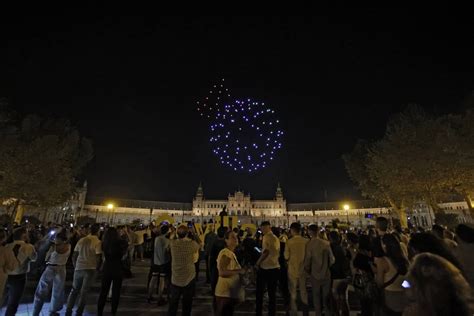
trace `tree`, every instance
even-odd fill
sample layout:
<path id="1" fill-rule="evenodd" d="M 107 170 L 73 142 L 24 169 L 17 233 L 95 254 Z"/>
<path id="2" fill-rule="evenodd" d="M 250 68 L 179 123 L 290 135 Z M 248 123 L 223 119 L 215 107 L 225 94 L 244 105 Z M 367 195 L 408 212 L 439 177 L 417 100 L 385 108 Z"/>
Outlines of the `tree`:
<path id="1" fill-rule="evenodd" d="M 390 191 L 380 172 L 375 171 L 372 161 L 375 155 L 371 155 L 374 145 L 364 140 L 359 140 L 356 145 L 352 153 L 344 155 L 343 159 L 345 163 L 346 169 L 350 177 L 356 184 L 363 196 L 380 202 L 389 204 L 394 209 L 401 220 L 404 218 L 406 224 L 406 215 L 403 200 L 396 192 Z"/>
<path id="2" fill-rule="evenodd" d="M 450 145 L 445 151 L 451 154 L 451 159 L 447 159 L 445 168 L 446 184 L 445 182 L 446 189 L 463 197 L 467 202 L 471 215 L 474 216 L 472 197 L 474 190 L 474 127 L 472 123 L 474 119 L 474 109 L 468 109 L 465 113 L 458 115 L 447 115 L 441 123 L 449 127 L 445 142 Z"/>
<path id="3" fill-rule="evenodd" d="M 430 205 L 436 213 L 442 213 L 437 204 L 454 193 L 467 197 L 474 187 L 474 129 L 471 123 L 474 118 L 474 114 L 469 111 L 461 115 L 450 115 L 438 117 L 430 117 L 419 107 L 411 106 L 404 112 L 389 121 L 385 135 L 382 139 L 372 143 L 360 141 L 351 154 L 344 156 L 347 171 L 364 195 L 376 200 L 388 202 L 399 217 L 403 226 L 407 224 L 405 209 L 422 200 Z"/>
<path id="4" fill-rule="evenodd" d="M 75 191 L 77 186 L 77 178 L 85 165 L 92 157 L 92 145 L 87 139 L 80 137 L 78 131 L 65 119 L 42 119 L 36 116 L 30 115 L 21 120 L 16 118 L 12 115 L 3 115 L 0 111 L 0 199 L 15 201 L 11 205 L 13 219 L 17 208 L 20 203 L 35 205 L 39 207 L 47 207 L 60 205 L 69 199 Z"/>

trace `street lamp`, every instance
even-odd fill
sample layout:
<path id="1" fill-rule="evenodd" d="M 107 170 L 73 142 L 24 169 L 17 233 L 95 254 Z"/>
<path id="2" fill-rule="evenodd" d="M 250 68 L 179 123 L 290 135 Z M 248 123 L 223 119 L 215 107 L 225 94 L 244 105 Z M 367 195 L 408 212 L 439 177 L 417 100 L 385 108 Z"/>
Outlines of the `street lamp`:
<path id="1" fill-rule="evenodd" d="M 344 203 L 343 208 L 346 212 L 347 223 L 349 226 L 349 212 L 350 206 L 349 204 L 345 204 Z"/>
<path id="2" fill-rule="evenodd" d="M 113 218 L 113 213 L 111 217 L 111 213 L 112 213 L 114 208 L 114 204 L 110 203 L 108 204 L 107 205 L 107 209 L 110 211 L 109 216 L 109 224 L 112 224 Z"/>

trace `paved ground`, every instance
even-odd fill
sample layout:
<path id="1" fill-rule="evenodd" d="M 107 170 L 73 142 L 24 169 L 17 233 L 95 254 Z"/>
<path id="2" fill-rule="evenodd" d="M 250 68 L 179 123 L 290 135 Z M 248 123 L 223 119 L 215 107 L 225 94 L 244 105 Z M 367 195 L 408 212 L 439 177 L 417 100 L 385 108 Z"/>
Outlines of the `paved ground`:
<path id="1" fill-rule="evenodd" d="M 156 316 L 163 315 L 167 315 L 167 311 L 168 305 L 159 307 L 155 304 L 148 304 L 146 301 L 146 283 L 149 267 L 148 259 L 147 261 L 135 263 L 132 269 L 134 277 L 129 279 L 125 279 L 123 283 L 121 298 L 117 315 L 152 315 Z M 212 315 L 212 300 L 210 286 L 205 283 L 205 272 L 201 271 L 197 284 L 196 296 L 194 297 L 192 315 L 204 315 L 208 316 Z M 37 281 L 32 280 L 28 284 L 27 288 L 17 315 L 31 315 L 34 289 Z M 246 302 L 238 306 L 234 315 L 255 315 L 255 290 L 250 287 L 247 291 Z M 89 297 L 85 315 L 96 315 L 96 304 L 100 287 L 100 282 L 96 282 L 95 286 L 92 289 Z M 277 305 L 277 315 L 286 315 L 286 307 L 282 299 L 278 296 Z M 42 315 L 48 315 L 49 303 L 44 304 Z M 110 303 L 107 303 L 104 312 L 105 315 L 110 315 Z M 71 285 L 70 275 L 68 278 L 66 293 L 68 293 Z M 299 315 L 308 315 L 308 312 L 300 311 Z M 63 307 L 62 314 L 66 311 Z M 204 264 L 200 267 L 204 270 Z M 181 313 L 181 305 L 179 311 Z"/>

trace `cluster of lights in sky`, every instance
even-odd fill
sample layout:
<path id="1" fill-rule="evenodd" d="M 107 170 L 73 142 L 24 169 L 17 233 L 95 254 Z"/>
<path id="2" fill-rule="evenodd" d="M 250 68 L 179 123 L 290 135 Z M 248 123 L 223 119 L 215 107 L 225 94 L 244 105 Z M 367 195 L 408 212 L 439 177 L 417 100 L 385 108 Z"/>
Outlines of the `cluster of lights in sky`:
<path id="1" fill-rule="evenodd" d="M 214 154 L 218 157 L 220 163 L 236 171 L 253 173 L 266 167 L 274 158 L 276 154 L 282 147 L 282 137 L 284 133 L 280 128 L 280 122 L 273 110 L 264 103 L 249 98 L 241 99 L 232 99 L 229 89 L 225 88 L 223 78 L 220 83 L 213 86 L 203 101 L 197 102 L 197 109 L 202 117 L 209 120 L 210 136 L 209 140 Z"/>

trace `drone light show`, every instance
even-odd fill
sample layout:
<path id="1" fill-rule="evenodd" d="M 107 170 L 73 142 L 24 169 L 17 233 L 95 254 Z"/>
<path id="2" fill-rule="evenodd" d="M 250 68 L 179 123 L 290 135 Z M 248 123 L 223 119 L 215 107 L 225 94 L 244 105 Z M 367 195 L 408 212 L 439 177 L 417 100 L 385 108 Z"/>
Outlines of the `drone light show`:
<path id="1" fill-rule="evenodd" d="M 197 102 L 197 109 L 201 116 L 207 120 L 209 125 L 209 140 L 213 153 L 221 164 L 235 171 L 253 173 L 266 167 L 270 164 L 282 147 L 282 140 L 284 133 L 281 128 L 280 123 L 275 111 L 264 102 L 259 101 L 249 98 L 232 98 L 229 89 L 225 87 L 223 78 L 220 83 L 213 86 L 203 101 Z"/>

